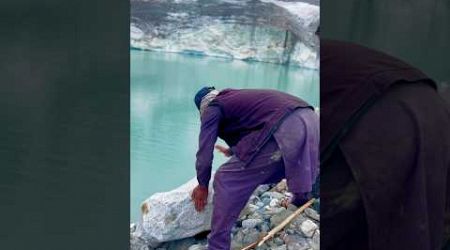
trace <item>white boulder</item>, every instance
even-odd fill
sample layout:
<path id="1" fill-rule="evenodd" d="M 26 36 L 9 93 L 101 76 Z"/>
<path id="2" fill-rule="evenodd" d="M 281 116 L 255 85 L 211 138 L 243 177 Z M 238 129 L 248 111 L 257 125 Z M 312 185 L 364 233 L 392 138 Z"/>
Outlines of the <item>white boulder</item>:
<path id="1" fill-rule="evenodd" d="M 205 208 L 202 212 L 197 212 L 191 199 L 191 193 L 198 183 L 195 177 L 188 182 L 172 191 L 168 192 L 154 194 L 143 202 L 141 206 L 142 212 L 142 220 L 139 235 L 141 239 L 145 239 L 153 244 L 149 245 L 156 245 L 159 243 L 190 237 L 202 232 L 209 230 L 211 226 L 213 187 L 211 180 L 209 188 L 208 202 Z"/>

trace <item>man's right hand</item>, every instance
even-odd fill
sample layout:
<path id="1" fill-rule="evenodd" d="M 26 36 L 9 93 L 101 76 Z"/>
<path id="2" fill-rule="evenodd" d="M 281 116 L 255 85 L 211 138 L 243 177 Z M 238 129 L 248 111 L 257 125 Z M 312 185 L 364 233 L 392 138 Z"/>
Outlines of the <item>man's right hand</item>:
<path id="1" fill-rule="evenodd" d="M 193 191 L 191 197 L 194 203 L 195 209 L 199 212 L 203 211 L 207 203 L 208 193 L 208 189 L 209 188 L 198 185 Z"/>

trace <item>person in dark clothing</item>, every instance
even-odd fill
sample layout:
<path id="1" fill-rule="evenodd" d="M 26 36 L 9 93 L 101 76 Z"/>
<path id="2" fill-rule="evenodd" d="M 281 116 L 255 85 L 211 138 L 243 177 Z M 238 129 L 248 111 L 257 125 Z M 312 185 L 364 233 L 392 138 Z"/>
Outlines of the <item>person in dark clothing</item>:
<path id="1" fill-rule="evenodd" d="M 354 249 L 387 250 L 391 249 L 426 250 L 441 250 L 449 232 L 450 190 L 449 168 L 450 164 L 450 114 L 448 105 L 438 95 L 435 82 L 417 69 L 391 56 L 354 44 L 336 41 L 321 40 L 321 136 L 320 155 L 321 167 L 321 249 Z"/>
<path id="2" fill-rule="evenodd" d="M 208 250 L 230 249 L 230 236 L 232 227 L 254 190 L 261 184 L 276 183 L 286 177 L 289 190 L 294 194 L 293 205 L 300 205 L 306 202 L 318 173 L 319 157 L 319 119 L 313 108 L 301 99 L 285 93 L 273 90 L 225 89 L 220 92 L 211 87 L 205 87 L 198 92 L 195 98 L 196 105 L 200 112 L 201 120 L 201 130 L 199 138 L 199 148 L 197 154 L 196 168 L 199 185 L 193 191 L 192 198 L 198 211 L 202 211 L 207 201 L 208 186 L 211 176 L 211 168 L 214 146 L 218 136 L 228 144 L 229 148 L 217 147 L 222 153 L 231 158 L 219 168 L 215 175 L 213 184 L 214 190 L 211 232 L 208 237 Z"/>

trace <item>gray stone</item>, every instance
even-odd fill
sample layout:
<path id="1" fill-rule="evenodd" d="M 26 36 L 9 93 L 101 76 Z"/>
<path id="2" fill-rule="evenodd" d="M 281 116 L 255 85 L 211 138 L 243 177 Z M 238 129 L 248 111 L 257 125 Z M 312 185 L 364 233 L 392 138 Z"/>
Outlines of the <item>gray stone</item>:
<path id="1" fill-rule="evenodd" d="M 286 244 L 285 244 L 278 246 L 274 248 L 271 249 L 273 250 L 287 250 L 287 248 Z"/>
<path id="2" fill-rule="evenodd" d="M 316 230 L 316 232 L 315 232 L 311 241 L 310 244 L 313 250 L 320 250 L 320 230 Z"/>
<path id="3" fill-rule="evenodd" d="M 301 224 L 300 228 L 303 234 L 307 237 L 311 238 L 316 230 L 318 229 L 318 225 L 311 221 L 312 220 L 307 219 Z"/>
<path id="4" fill-rule="evenodd" d="M 262 232 L 266 232 L 270 231 L 270 228 L 268 224 L 266 223 L 264 223 L 260 225 L 260 231 Z"/>
<path id="5" fill-rule="evenodd" d="M 260 232 L 258 230 L 254 229 L 247 229 L 249 230 L 244 229 L 243 232 L 244 233 L 243 244 L 245 246 L 250 244 L 258 240 L 260 236 Z"/>
<path id="6" fill-rule="evenodd" d="M 287 210 L 283 207 L 277 207 L 273 208 L 269 206 L 268 206 L 266 207 L 265 208 L 265 214 L 268 214 L 273 215 L 281 213 Z"/>
<path id="7" fill-rule="evenodd" d="M 283 221 L 290 215 L 294 212 L 284 209 L 283 211 L 272 216 L 270 220 L 270 224 L 272 228 L 278 225 Z"/>
<path id="8" fill-rule="evenodd" d="M 287 208 L 287 209 L 291 211 L 295 211 L 299 208 L 298 207 L 292 204 L 289 204 Z"/>
<path id="9" fill-rule="evenodd" d="M 187 249 L 191 246 L 195 244 L 196 244 L 196 240 L 194 238 L 190 237 L 191 238 L 187 238 L 179 240 L 167 242 L 161 245 L 160 247 L 163 247 L 169 250 Z"/>
<path id="10" fill-rule="evenodd" d="M 262 214 L 261 214 L 257 212 L 256 212 L 254 213 L 253 213 L 249 215 L 248 215 L 247 219 L 258 219 L 262 220 L 263 218 Z"/>
<path id="11" fill-rule="evenodd" d="M 280 238 L 279 237 L 275 237 L 273 241 L 277 246 L 279 246 L 284 245 L 284 241 Z"/>
<path id="12" fill-rule="evenodd" d="M 210 226 L 212 211 L 212 203 L 213 191 L 212 182 L 210 182 L 208 200 L 206 207 L 202 212 L 197 212 L 191 199 L 191 193 L 198 183 L 195 177 L 185 184 L 172 191 L 163 193 L 156 193 L 142 203 L 142 231 L 140 236 L 145 239 L 158 242 L 166 242 L 193 236 L 201 232 L 209 230 Z"/>
<path id="13" fill-rule="evenodd" d="M 316 221 L 320 221 L 320 216 L 315 210 L 310 208 L 306 208 L 304 212 L 305 215 L 310 218 Z"/>
<path id="14" fill-rule="evenodd" d="M 196 244 L 191 246 L 187 249 L 190 250 L 205 250 L 207 249 L 206 246 L 200 244 Z"/>
<path id="15" fill-rule="evenodd" d="M 283 179 L 282 181 L 278 183 L 274 189 L 276 191 L 280 193 L 286 191 L 287 189 L 287 184 L 286 179 Z"/>
<path id="16" fill-rule="evenodd" d="M 277 199 L 272 199 L 269 204 L 270 207 L 275 207 L 280 205 L 280 201 Z"/>
<path id="17" fill-rule="evenodd" d="M 242 242 L 240 242 L 232 240 L 230 248 L 232 249 L 230 250 L 240 250 L 244 247 L 245 247 Z"/>
<path id="18" fill-rule="evenodd" d="M 311 248 L 305 238 L 302 237 L 298 235 L 287 235 L 284 240 L 286 244 L 287 248 L 287 250 L 307 250 L 311 249 Z"/>
<path id="19" fill-rule="evenodd" d="M 258 186 L 258 188 L 254 191 L 254 195 L 259 196 L 270 189 L 270 186 L 266 184 Z"/>
<path id="20" fill-rule="evenodd" d="M 254 228 L 264 222 L 263 221 L 262 219 L 247 219 L 243 221 L 242 222 L 242 227 L 245 228 Z"/>
<path id="21" fill-rule="evenodd" d="M 276 192 L 264 192 L 266 193 L 262 194 L 262 198 L 266 197 L 270 197 L 272 199 L 278 199 L 280 200 L 284 198 L 285 197 L 284 194 L 283 194 Z"/>
<path id="22" fill-rule="evenodd" d="M 156 247 L 158 244 L 153 242 L 149 242 L 149 241 L 139 236 L 139 234 L 133 233 L 131 233 L 130 236 L 130 250 L 148 250 L 152 247 Z"/>

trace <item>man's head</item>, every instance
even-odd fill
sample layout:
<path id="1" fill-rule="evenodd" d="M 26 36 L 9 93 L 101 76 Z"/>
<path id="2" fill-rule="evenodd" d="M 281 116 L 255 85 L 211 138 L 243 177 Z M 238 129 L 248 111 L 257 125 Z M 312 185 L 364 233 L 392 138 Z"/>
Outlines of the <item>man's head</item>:
<path id="1" fill-rule="evenodd" d="M 199 110 L 200 110 L 201 102 L 204 97 L 210 92 L 216 89 L 213 87 L 204 87 L 200 89 L 195 96 L 194 101 L 198 109 Z"/>

